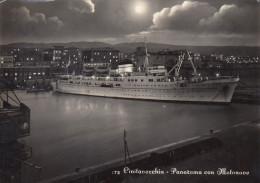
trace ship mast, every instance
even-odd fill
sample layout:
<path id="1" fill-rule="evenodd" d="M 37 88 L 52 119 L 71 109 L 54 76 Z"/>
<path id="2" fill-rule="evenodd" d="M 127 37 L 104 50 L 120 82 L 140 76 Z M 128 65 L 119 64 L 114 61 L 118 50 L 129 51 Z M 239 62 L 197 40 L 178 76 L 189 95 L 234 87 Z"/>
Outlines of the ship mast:
<path id="1" fill-rule="evenodd" d="M 144 67 L 146 71 L 147 72 L 148 72 L 149 64 L 148 56 L 147 45 L 146 36 L 144 36 L 145 40 L 145 56 Z"/>

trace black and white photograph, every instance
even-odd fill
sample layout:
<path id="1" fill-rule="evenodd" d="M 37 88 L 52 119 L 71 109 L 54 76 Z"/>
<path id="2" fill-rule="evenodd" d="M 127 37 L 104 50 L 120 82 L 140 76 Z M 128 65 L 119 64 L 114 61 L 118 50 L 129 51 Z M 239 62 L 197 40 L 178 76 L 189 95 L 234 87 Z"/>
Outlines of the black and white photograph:
<path id="1" fill-rule="evenodd" d="M 0 0 L 0 183 L 255 183 L 260 182 L 260 0 Z"/>

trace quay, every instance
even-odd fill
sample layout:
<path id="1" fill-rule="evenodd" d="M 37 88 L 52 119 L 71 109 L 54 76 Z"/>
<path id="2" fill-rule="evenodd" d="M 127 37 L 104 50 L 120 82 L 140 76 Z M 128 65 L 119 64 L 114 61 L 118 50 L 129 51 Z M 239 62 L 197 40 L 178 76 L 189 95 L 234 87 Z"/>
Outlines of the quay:
<path id="1" fill-rule="evenodd" d="M 129 160 L 125 165 L 125 159 L 120 159 L 112 161 L 99 165 L 84 169 L 76 169 L 73 173 L 61 176 L 41 182 L 42 183 L 53 182 L 51 183 L 82 182 L 120 182 L 126 178 L 126 175 L 122 175 L 124 167 L 131 167 L 131 169 L 138 169 L 151 170 L 159 166 L 163 166 L 171 163 L 172 162 L 177 162 L 183 160 L 187 158 L 213 149 L 222 147 L 222 141 L 216 138 L 207 136 L 203 136 L 199 137 L 196 137 L 156 148 L 152 149 L 139 153 L 130 156 L 131 161 L 129 164 Z M 121 171 L 120 175 L 114 174 L 113 172 Z"/>
<path id="2" fill-rule="evenodd" d="M 131 156 L 131 163 L 127 162 L 126 166 L 124 159 L 121 159 L 105 163 L 101 165 L 83 169 L 78 168 L 73 173 L 64 175 L 40 182 L 45 183 L 49 182 L 54 183 L 58 183 L 105 182 L 127 182 L 131 183 L 135 182 L 139 183 L 150 182 L 199 182 L 199 180 L 203 180 L 211 182 L 236 182 L 241 179 L 246 181 L 253 182 L 260 179 L 259 175 L 257 175 L 257 165 L 259 169 L 260 158 L 259 143 L 260 126 L 259 121 L 247 122 L 219 131 L 210 130 L 208 135 L 196 137 L 163 146 L 132 155 Z M 128 166 L 131 170 L 137 169 L 144 170 L 153 170 L 156 168 L 165 171 L 170 171 L 172 167 L 182 170 L 199 170 L 208 171 L 206 170 L 216 171 L 220 168 L 223 168 L 250 172 L 250 175 L 246 176 L 233 176 L 201 175 L 174 175 L 170 174 L 164 175 L 138 175 L 124 174 L 123 169 Z M 120 171 L 120 175 L 116 174 Z"/>

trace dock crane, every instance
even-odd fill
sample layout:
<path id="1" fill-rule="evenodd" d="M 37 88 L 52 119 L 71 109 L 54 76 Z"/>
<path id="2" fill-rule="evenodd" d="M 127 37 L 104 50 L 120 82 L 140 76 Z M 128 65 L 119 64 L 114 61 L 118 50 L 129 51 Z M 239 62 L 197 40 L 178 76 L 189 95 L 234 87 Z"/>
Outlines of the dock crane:
<path id="1" fill-rule="evenodd" d="M 178 73 L 180 73 L 180 69 L 184 61 L 185 56 L 187 53 L 188 57 L 188 61 L 190 61 L 194 71 L 194 74 L 195 78 L 198 78 L 198 76 L 196 68 L 194 64 L 191 56 L 189 51 L 185 50 L 178 58 L 178 61 L 176 65 L 174 66 L 173 67 L 167 74 L 168 77 L 175 69 L 174 77 L 175 76 L 177 78 L 179 78 L 180 74 Z"/>

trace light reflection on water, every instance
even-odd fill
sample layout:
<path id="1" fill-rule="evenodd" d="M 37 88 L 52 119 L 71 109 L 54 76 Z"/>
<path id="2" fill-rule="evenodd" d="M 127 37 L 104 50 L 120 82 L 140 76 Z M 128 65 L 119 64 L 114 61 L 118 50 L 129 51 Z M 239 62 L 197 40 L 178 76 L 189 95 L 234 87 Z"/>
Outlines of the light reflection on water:
<path id="1" fill-rule="evenodd" d="M 227 106 L 172 103 L 116 99 L 54 93 L 27 94 L 22 91 L 18 91 L 17 93 L 22 102 L 31 107 L 31 136 L 24 139 L 28 144 L 33 147 L 33 158 L 28 161 L 38 164 L 43 167 L 42 174 L 42 178 L 48 178 L 66 173 L 70 173 L 77 167 L 87 167 L 103 163 L 112 160 L 123 157 L 123 130 L 127 130 L 127 137 L 130 153 L 135 153 L 196 136 L 201 135 L 209 134 L 209 129 L 217 130 L 226 128 L 239 123 L 259 118 L 258 112 L 259 108 L 257 105 L 233 104 Z"/>

